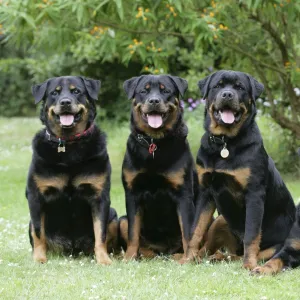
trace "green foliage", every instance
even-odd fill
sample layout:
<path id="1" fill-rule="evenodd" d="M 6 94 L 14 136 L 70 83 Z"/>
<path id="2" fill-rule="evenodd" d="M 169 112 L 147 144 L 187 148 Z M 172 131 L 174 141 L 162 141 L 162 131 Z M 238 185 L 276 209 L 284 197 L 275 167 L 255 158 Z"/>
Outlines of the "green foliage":
<path id="1" fill-rule="evenodd" d="M 17 59 L 8 59 L 4 62 L 0 60 L 0 109 L 1 115 L 5 116 L 26 115 L 31 115 L 34 111 L 34 107 L 30 91 L 28 87 L 28 82 L 25 81 L 25 78 L 29 76 L 28 71 L 26 64 L 23 60 Z"/>
<path id="2" fill-rule="evenodd" d="M 263 82 L 266 90 L 263 97 L 270 105 L 270 115 L 281 127 L 290 131 L 294 137 L 300 138 L 300 97 L 294 90 L 300 83 L 300 53 L 298 29 L 300 24 L 300 1 L 280 0 L 244 0 L 240 1 L 230 0 L 225 1 L 217 0 L 206 1 L 186 0 L 137 0 L 88 0 L 84 1 L 76 0 L 2 0 L 0 8 L 0 32 L 5 48 L 13 47 L 22 53 L 11 54 L 10 58 L 26 59 L 30 78 L 47 78 L 51 74 L 63 74 L 104 75 L 101 71 L 95 72 L 96 66 L 109 71 L 104 76 L 109 76 L 114 67 L 118 69 L 127 68 L 127 77 L 144 73 L 160 74 L 169 72 L 187 78 L 189 82 L 190 90 L 187 97 L 198 97 L 199 93 L 196 83 L 199 79 L 213 71 L 223 68 L 245 71 L 252 74 Z M 112 95 L 122 95 L 121 84 L 110 80 L 110 88 L 119 90 Z M 103 113 L 107 110 L 108 116 L 117 115 L 111 105 L 104 105 Z M 117 76 L 115 80 L 123 80 L 126 76 Z M 130 72 L 131 65 L 135 65 L 134 72 Z M 123 104 L 119 103 L 115 106 L 121 109 Z M 124 101 L 123 95 L 116 101 Z"/>

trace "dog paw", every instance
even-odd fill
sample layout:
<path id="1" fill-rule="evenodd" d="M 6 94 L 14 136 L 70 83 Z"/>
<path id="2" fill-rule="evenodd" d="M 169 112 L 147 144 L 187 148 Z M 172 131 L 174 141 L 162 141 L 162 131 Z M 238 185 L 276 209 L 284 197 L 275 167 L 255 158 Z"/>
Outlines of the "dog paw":
<path id="1" fill-rule="evenodd" d="M 273 275 L 274 273 L 273 269 L 268 266 L 259 266 L 255 268 L 251 271 L 252 276 L 253 275 Z"/>
<path id="2" fill-rule="evenodd" d="M 252 270 L 251 274 L 256 275 L 274 275 L 280 272 L 284 269 L 284 264 L 282 260 L 280 259 L 272 259 L 262 266 L 258 266 Z"/>
<path id="3" fill-rule="evenodd" d="M 247 262 L 243 264 L 243 267 L 246 269 L 252 271 L 255 267 L 256 269 L 257 264 L 256 264 L 252 262 Z"/>
<path id="4" fill-rule="evenodd" d="M 106 265 L 110 265 L 112 264 L 112 260 L 107 256 L 108 257 L 102 257 L 104 258 L 97 259 L 97 264 Z"/>
<path id="5" fill-rule="evenodd" d="M 45 253 L 43 253 L 37 252 L 39 253 L 34 253 L 33 258 L 35 262 L 41 263 L 45 263 L 47 262 L 47 258 Z"/>
<path id="6" fill-rule="evenodd" d="M 189 258 L 189 257 L 184 256 L 177 262 L 182 265 L 192 262 L 190 261 L 193 261 L 193 258 Z"/>
<path id="7" fill-rule="evenodd" d="M 219 251 L 214 254 L 209 256 L 208 259 L 209 261 L 216 262 L 225 261 L 227 260 L 227 256 L 226 256 L 222 253 Z"/>
<path id="8" fill-rule="evenodd" d="M 135 260 L 137 257 L 137 253 L 126 252 L 124 256 L 124 257 L 123 261 L 127 262 Z"/>
<path id="9" fill-rule="evenodd" d="M 150 249 L 144 248 L 140 248 L 139 251 L 141 258 L 150 259 L 152 259 L 156 257 L 157 256 L 155 252 Z"/>
<path id="10" fill-rule="evenodd" d="M 109 257 L 107 253 L 103 252 L 104 253 L 96 253 L 96 260 L 97 264 L 106 265 L 110 265 L 112 264 L 112 260 Z"/>
<path id="11" fill-rule="evenodd" d="M 171 259 L 176 261 L 180 261 L 183 257 L 183 253 L 176 253 L 172 255 L 171 254 Z"/>

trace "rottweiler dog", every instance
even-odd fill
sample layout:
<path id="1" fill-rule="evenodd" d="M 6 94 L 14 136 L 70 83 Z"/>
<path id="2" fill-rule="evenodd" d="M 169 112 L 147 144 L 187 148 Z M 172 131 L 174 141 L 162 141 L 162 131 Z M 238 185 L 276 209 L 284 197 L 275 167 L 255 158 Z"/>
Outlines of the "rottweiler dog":
<path id="1" fill-rule="evenodd" d="M 188 86 L 187 82 L 181 78 L 168 75 L 144 75 L 139 77 L 135 77 L 125 81 L 124 88 L 128 98 L 132 99 L 131 120 L 131 131 L 127 143 L 127 148 L 122 167 L 122 179 L 125 192 L 127 215 L 119 219 L 119 229 L 123 247 L 126 251 L 124 259 L 129 260 L 142 255 L 149 258 L 159 254 L 172 254 L 185 251 L 190 235 L 190 230 L 194 212 L 194 194 L 197 190 L 197 180 L 193 160 L 187 140 L 188 129 L 183 120 L 183 111 L 178 98 L 185 93 Z"/>
<path id="2" fill-rule="evenodd" d="M 110 207 L 110 180 L 111 168 L 108 154 L 106 148 L 106 136 L 95 124 L 96 108 L 95 104 L 100 87 L 100 81 L 82 77 L 67 76 L 48 79 L 44 83 L 33 86 L 32 91 L 36 103 L 43 101 L 40 113 L 40 118 L 45 127 L 36 134 L 33 140 L 33 154 L 28 176 L 26 192 L 30 211 L 29 237 L 33 250 L 33 257 L 35 261 L 43 263 L 47 261 L 46 250 L 56 250 L 75 255 L 80 252 L 91 254 L 94 248 L 97 264 L 110 264 L 111 260 L 108 255 L 107 248 L 110 252 L 117 241 L 118 221 L 116 211 Z"/>
<path id="3" fill-rule="evenodd" d="M 188 247 L 187 254 L 180 262 L 184 263 L 199 255 L 201 259 L 205 252 L 213 255 L 219 248 L 227 248 L 231 254 L 230 258 L 243 256 L 243 267 L 252 270 L 257 266 L 258 259 L 270 259 L 282 246 L 289 233 L 295 218 L 295 206 L 292 198 L 273 162 L 265 150 L 260 132 L 255 121 L 256 109 L 256 100 L 263 91 L 263 85 L 249 75 L 241 72 L 221 70 L 205 78 L 198 83 L 206 103 L 204 124 L 205 130 L 197 156 L 197 169 L 200 189 L 196 203 L 196 210 L 191 239 Z M 209 228 L 207 241 L 199 253 L 198 252 L 203 236 L 216 209 L 220 214 Z M 216 256 L 220 259 L 220 255 Z"/>
<path id="4" fill-rule="evenodd" d="M 285 268 L 297 268 L 300 264 L 300 205 L 298 205 L 296 212 L 296 219 L 290 232 L 286 240 L 282 249 L 277 253 L 267 262 L 263 266 L 259 266 L 255 268 L 252 272 L 253 274 L 257 274 L 272 275 L 277 274 Z M 300 157 L 300 147 L 298 150 L 298 154 Z"/>

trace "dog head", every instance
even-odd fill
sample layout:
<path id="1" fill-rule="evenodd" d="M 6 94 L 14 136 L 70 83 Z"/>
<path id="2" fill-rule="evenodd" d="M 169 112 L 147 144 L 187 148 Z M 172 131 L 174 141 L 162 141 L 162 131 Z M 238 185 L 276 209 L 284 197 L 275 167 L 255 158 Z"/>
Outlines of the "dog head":
<path id="1" fill-rule="evenodd" d="M 100 81 L 82 77 L 72 76 L 66 76 L 62 77 L 56 77 L 47 80 L 43 83 L 32 86 L 32 91 L 36 104 L 43 100 L 43 104 L 40 117 L 42 121 L 51 132 L 57 136 L 68 136 L 84 132 L 92 123 L 96 115 L 96 111 L 95 100 L 97 100 L 98 94 L 100 87 Z"/>
<path id="2" fill-rule="evenodd" d="M 255 102 L 264 89 L 264 86 L 248 74 L 240 72 L 223 70 L 215 73 L 199 81 L 198 85 L 203 95 L 203 98 L 206 99 L 206 113 L 205 128 L 215 135 L 225 135 L 229 137 L 233 137 L 237 135 L 247 120 L 251 120 L 255 117 L 256 111 Z"/>
<path id="3" fill-rule="evenodd" d="M 140 131 L 154 138 L 161 138 L 165 136 L 166 132 L 171 131 L 174 127 L 182 118 L 183 110 L 180 105 L 179 100 L 180 95 L 183 96 L 188 86 L 187 81 L 178 77 L 167 75 L 144 75 L 142 76 L 132 78 L 124 82 L 124 89 L 129 99 L 133 99 L 131 118 L 132 125 Z"/>

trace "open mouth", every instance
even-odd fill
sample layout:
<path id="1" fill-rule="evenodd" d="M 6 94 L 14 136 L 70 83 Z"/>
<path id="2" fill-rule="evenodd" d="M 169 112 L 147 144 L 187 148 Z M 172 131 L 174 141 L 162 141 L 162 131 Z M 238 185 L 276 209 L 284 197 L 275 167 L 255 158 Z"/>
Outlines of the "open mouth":
<path id="1" fill-rule="evenodd" d="M 60 124 L 63 127 L 73 127 L 75 123 L 77 123 L 81 118 L 82 114 L 82 110 L 75 114 L 69 113 L 71 112 L 66 112 L 62 113 L 59 115 L 55 115 L 56 119 Z"/>
<path id="2" fill-rule="evenodd" d="M 142 113 L 142 116 L 145 122 L 152 128 L 156 129 L 162 127 L 162 126 L 164 122 L 167 118 L 167 113 L 153 112 L 149 113 Z"/>
<path id="3" fill-rule="evenodd" d="M 215 116 L 216 120 L 221 121 L 225 124 L 230 125 L 236 123 L 240 121 L 242 115 L 242 111 L 234 111 L 230 109 L 221 109 L 219 110 L 215 110 L 214 113 L 214 118 Z"/>

